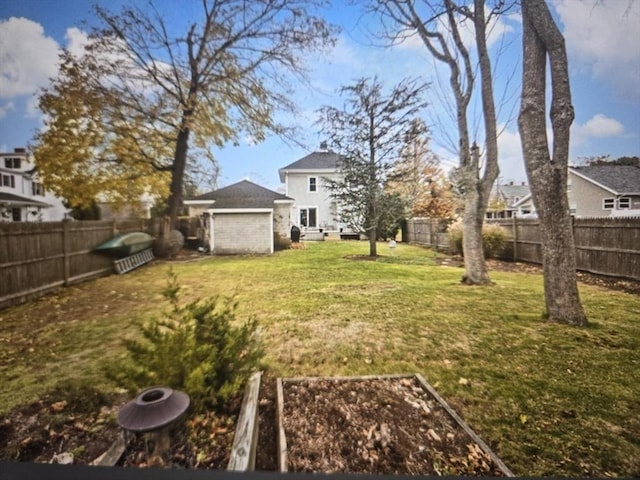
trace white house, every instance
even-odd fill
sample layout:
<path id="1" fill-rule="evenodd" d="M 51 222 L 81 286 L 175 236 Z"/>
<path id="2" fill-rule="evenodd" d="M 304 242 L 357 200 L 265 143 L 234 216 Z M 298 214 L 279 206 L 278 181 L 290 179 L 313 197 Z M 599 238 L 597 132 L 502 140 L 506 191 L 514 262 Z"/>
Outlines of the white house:
<path id="1" fill-rule="evenodd" d="M 339 221 L 339 205 L 331 196 L 326 183 L 326 179 L 338 179 L 341 175 L 339 171 L 340 156 L 336 153 L 326 150 L 321 150 L 312 153 L 284 167 L 279 169 L 280 180 L 285 184 L 285 194 L 296 202 L 291 210 L 291 223 L 308 231 L 346 231 L 348 227 Z"/>
<path id="2" fill-rule="evenodd" d="M 68 209 L 63 205 L 63 201 L 45 189 L 35 172 L 35 166 L 32 156 L 23 148 L 15 148 L 13 153 L 0 153 L 0 221 L 18 222 L 35 221 L 59 221 L 65 218 Z"/>

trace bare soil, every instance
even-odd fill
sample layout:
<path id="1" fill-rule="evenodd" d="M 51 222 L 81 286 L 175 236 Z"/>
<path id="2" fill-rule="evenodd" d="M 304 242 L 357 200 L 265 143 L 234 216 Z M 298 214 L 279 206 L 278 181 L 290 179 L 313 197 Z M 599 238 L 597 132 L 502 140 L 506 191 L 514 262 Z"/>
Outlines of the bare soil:
<path id="1" fill-rule="evenodd" d="M 640 282 L 632 279 L 619 278 L 587 272 L 579 271 L 577 273 L 578 282 L 633 294 L 640 295 Z M 519 273 L 542 274 L 543 269 L 541 265 L 522 262 L 512 262 L 495 259 L 491 259 L 486 262 L 489 271 L 503 271 Z M 463 267 L 463 259 L 460 257 L 443 257 L 435 260 L 441 265 L 459 267 Z"/>
<path id="2" fill-rule="evenodd" d="M 283 386 L 284 400 L 283 425 L 286 433 L 289 471 L 422 475 L 482 475 L 499 476 L 503 473 L 435 399 L 430 396 L 414 378 L 382 378 L 359 380 L 312 380 L 301 382 L 285 382 Z"/>
<path id="3" fill-rule="evenodd" d="M 70 457 L 75 464 L 90 464 L 110 448 L 122 431 L 115 420 L 118 409 L 129 400 L 123 395 L 105 397 L 105 405 L 90 412 L 80 406 L 59 397 L 47 395 L 43 399 L 12 411 L 0 419 L 0 460 L 39 463 L 66 463 Z M 156 460 L 155 466 L 169 466 L 183 468 L 198 468 L 225 469 L 228 463 L 233 439 L 235 422 L 240 409 L 240 399 L 236 399 L 217 413 L 208 413 L 204 415 L 189 415 L 178 421 L 172 429 L 170 450 L 161 458 Z M 143 467 L 150 465 L 149 446 L 145 443 L 144 435 L 128 434 L 129 444 L 118 465 Z"/>

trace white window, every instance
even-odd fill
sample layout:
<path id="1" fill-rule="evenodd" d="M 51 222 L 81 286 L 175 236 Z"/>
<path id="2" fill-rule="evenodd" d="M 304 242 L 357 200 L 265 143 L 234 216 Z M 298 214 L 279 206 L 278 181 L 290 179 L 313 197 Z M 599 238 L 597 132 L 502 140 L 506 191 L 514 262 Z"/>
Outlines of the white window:
<path id="1" fill-rule="evenodd" d="M 603 209 L 614 209 L 615 205 L 615 199 L 613 198 L 604 198 L 603 201 Z"/>
<path id="2" fill-rule="evenodd" d="M 630 198 L 628 197 L 622 197 L 618 199 L 618 208 L 621 209 L 630 209 Z"/>
<path id="3" fill-rule="evenodd" d="M 317 208 L 300 208 L 300 225 L 304 227 L 317 227 Z"/>
<path id="4" fill-rule="evenodd" d="M 14 175 L 1 175 L 1 186 L 13 188 L 15 188 L 15 179 Z"/>
<path id="5" fill-rule="evenodd" d="M 317 177 L 309 177 L 308 180 L 308 188 L 309 192 L 316 192 L 317 190 Z"/>

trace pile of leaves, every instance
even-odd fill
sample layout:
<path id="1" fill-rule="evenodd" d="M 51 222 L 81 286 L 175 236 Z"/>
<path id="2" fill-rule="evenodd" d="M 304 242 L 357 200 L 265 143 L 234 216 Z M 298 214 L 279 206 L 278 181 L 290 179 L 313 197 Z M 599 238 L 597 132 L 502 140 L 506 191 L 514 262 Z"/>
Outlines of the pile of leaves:
<path id="1" fill-rule="evenodd" d="M 286 434 L 289 471 L 324 472 L 338 472 L 384 474 L 437 475 L 469 475 L 500 476 L 504 474 L 492 460 L 452 418 L 438 402 L 429 396 L 413 378 L 381 378 L 360 380 L 312 380 L 301 382 L 284 382 L 283 426 Z"/>

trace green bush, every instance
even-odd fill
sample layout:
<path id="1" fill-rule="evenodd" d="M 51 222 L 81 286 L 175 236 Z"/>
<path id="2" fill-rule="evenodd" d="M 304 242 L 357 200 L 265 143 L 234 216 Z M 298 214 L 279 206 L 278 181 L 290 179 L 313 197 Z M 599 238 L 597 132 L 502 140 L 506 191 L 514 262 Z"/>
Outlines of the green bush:
<path id="1" fill-rule="evenodd" d="M 483 247 L 485 258 L 497 258 L 505 246 L 506 235 L 504 231 L 500 226 L 493 224 L 485 224 L 483 228 Z"/>
<path id="2" fill-rule="evenodd" d="M 497 225 L 493 224 L 485 224 L 482 231 L 484 256 L 488 259 L 495 258 L 503 251 L 506 241 L 506 235 L 503 229 Z M 463 250 L 462 244 L 463 242 L 463 232 L 462 223 L 460 220 L 449 226 L 448 233 L 451 253 L 457 255 L 463 255 Z"/>
<path id="3" fill-rule="evenodd" d="M 449 226 L 447 231 L 449 239 L 449 249 L 451 254 L 456 255 L 462 255 L 463 251 L 462 242 L 462 237 L 463 233 L 462 228 L 462 220 L 458 220 Z"/>
<path id="4" fill-rule="evenodd" d="M 178 297 L 180 289 L 175 272 L 170 271 L 168 285 L 163 294 L 173 307 L 165 317 L 142 325 L 141 330 L 143 340 L 126 340 L 127 356 L 107 371 L 108 376 L 129 391 L 138 391 L 154 385 L 161 385 L 184 391 L 190 396 L 191 402 L 197 410 L 218 406 L 226 399 L 239 393 L 251 374 L 258 368 L 263 352 L 256 335 L 257 321 L 253 318 L 235 327 L 237 304 L 235 299 L 216 296 L 180 305 Z"/>

